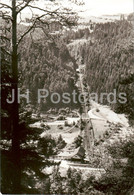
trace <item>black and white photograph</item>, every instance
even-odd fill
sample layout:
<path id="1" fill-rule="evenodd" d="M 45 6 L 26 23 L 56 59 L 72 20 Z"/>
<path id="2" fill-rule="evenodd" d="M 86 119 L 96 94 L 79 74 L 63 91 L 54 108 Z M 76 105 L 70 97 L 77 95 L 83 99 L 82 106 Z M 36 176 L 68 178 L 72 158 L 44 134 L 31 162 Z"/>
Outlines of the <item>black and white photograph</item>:
<path id="1" fill-rule="evenodd" d="M 27 194 L 46 195 L 134 195 L 134 4 L 133 0 L 15 0 L 0 0 L 0 77 L 1 81 L 0 86 L 1 129 L 0 134 L 0 195 L 4 194 L 11 195 Z"/>

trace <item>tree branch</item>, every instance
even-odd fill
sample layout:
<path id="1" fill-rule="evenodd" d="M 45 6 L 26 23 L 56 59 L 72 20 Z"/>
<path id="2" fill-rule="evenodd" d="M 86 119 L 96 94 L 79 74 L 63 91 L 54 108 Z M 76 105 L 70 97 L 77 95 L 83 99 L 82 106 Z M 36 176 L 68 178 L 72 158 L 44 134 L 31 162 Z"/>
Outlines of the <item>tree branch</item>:
<path id="1" fill-rule="evenodd" d="M 26 35 L 35 27 L 37 20 L 38 20 L 47 15 L 48 14 L 44 14 L 39 17 L 37 17 L 33 23 L 26 31 L 20 38 L 18 41 L 18 46 L 19 44 Z"/>
<path id="2" fill-rule="evenodd" d="M 53 11 L 49 11 L 35 6 L 29 5 L 27 7 L 40 10 L 40 11 L 45 12 L 46 12 L 47 15 L 55 17 L 59 17 L 61 20 L 60 21 L 65 23 L 69 26 L 71 26 L 75 24 L 76 24 L 76 20 L 75 18 L 75 22 L 70 19 L 72 18 L 68 17 L 67 19 L 67 15 L 71 16 L 70 15 L 70 14 L 75 15 L 77 14 L 74 12 L 70 12 L 70 9 L 65 8 L 67 9 L 63 9 L 67 11 L 59 11 L 58 13 L 59 8 Z"/>
<path id="3" fill-rule="evenodd" d="M 7 20 L 8 18 L 11 22 L 12 21 L 12 17 L 9 15 L 7 15 L 7 12 L 2 12 L 0 13 L 1 15 L 0 16 L 1 18 Z"/>
<path id="4" fill-rule="evenodd" d="M 2 47 L 1 46 L 1 50 L 7 54 L 7 55 L 12 56 L 11 53 L 6 50 Z"/>
<path id="5" fill-rule="evenodd" d="M 19 4 L 15 7 L 18 8 L 26 2 L 23 0 L 21 1 L 23 2 Z"/>
<path id="6" fill-rule="evenodd" d="M 34 28 L 35 24 L 35 22 L 33 25 L 28 28 L 26 32 L 22 35 L 18 41 L 18 46 L 19 44 L 26 35 Z"/>
<path id="7" fill-rule="evenodd" d="M 17 14 L 21 12 L 21 11 L 27 7 L 32 0 L 28 0 L 26 4 L 17 11 Z M 17 6 L 17 7 L 18 8 L 20 5 Z M 23 3 L 22 2 L 22 4 L 23 4 Z"/>
<path id="8" fill-rule="evenodd" d="M 2 40 L 3 39 L 4 39 L 10 42 L 10 39 L 5 36 L 0 36 Z"/>
<path id="9" fill-rule="evenodd" d="M 66 10 L 64 7 L 64 11 L 65 10 L 68 12 L 63 11 L 57 12 L 59 9 L 59 8 L 53 11 L 49 11 L 36 6 L 30 5 L 27 6 L 30 7 L 34 9 L 38 9 L 39 10 L 47 13 L 51 15 L 65 14 L 67 15 L 67 14 L 71 15 L 69 14 L 75 14 L 75 12 L 70 12 L 70 10 L 66 8 Z"/>
<path id="10" fill-rule="evenodd" d="M 9 5 L 2 3 L 0 3 L 1 7 L 0 8 L 7 8 L 12 10 L 12 6 L 11 8 Z"/>
<path id="11" fill-rule="evenodd" d="M 28 5 L 28 7 L 30 7 L 34 9 L 37 9 L 44 12 L 51 14 L 55 14 L 59 9 L 59 8 L 54 11 L 49 11 L 36 6 Z"/>
<path id="12" fill-rule="evenodd" d="M 52 40 L 53 41 L 54 41 L 54 37 L 52 37 L 52 35 L 46 32 L 44 28 L 40 26 L 36 28 L 40 28 L 46 36 L 48 38 Z"/>

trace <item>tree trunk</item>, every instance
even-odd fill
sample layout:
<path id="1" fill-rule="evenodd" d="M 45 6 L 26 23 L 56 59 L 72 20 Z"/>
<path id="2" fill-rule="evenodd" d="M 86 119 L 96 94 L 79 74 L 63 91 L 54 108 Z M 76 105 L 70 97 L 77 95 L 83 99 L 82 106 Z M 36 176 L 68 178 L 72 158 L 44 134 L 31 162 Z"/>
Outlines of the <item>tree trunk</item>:
<path id="1" fill-rule="evenodd" d="M 19 114 L 18 95 L 18 68 L 17 43 L 17 23 L 16 4 L 16 0 L 12 0 L 12 39 L 12 79 L 13 77 L 12 89 L 14 89 L 15 96 L 14 96 L 15 98 L 12 109 L 12 155 L 14 171 L 13 180 L 13 194 L 20 194 L 21 192 L 20 186 L 21 184 L 21 179 L 20 154 L 20 145 L 19 120 Z"/>

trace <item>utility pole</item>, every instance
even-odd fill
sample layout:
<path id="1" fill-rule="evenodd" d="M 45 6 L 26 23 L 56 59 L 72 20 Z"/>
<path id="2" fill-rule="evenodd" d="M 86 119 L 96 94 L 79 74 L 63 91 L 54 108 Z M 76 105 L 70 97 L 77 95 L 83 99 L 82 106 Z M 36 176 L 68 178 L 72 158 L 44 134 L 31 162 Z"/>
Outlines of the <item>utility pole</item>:
<path id="1" fill-rule="evenodd" d="M 12 0 L 12 66 L 11 64 L 12 72 L 12 89 L 14 89 L 15 97 L 14 104 L 13 102 L 12 109 L 12 117 L 11 115 L 12 121 L 12 159 L 14 171 L 13 178 L 13 186 L 12 193 L 15 194 L 20 194 L 21 192 L 21 175 L 20 150 L 20 141 L 19 122 L 19 114 L 18 95 L 18 65 L 17 42 L 17 17 L 16 4 L 16 0 Z"/>

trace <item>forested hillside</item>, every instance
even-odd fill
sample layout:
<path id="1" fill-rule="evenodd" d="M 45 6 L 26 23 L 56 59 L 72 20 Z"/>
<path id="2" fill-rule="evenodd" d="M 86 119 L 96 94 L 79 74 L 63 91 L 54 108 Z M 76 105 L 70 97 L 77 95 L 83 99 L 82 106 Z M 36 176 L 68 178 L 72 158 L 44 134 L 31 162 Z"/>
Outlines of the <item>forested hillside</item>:
<path id="1" fill-rule="evenodd" d="M 76 71 L 77 66 L 76 61 L 79 59 L 83 59 L 83 61 L 86 65 L 86 80 L 90 87 L 90 93 L 96 92 L 100 98 L 100 93 L 112 93 L 116 88 L 117 103 L 109 105 L 118 112 L 123 112 L 127 114 L 132 118 L 134 116 L 133 103 L 133 92 L 134 94 L 133 82 L 126 83 L 122 83 L 122 79 L 128 77 L 132 74 L 133 75 L 134 60 L 133 53 L 134 49 L 133 44 L 132 25 L 131 21 L 123 20 L 119 21 L 93 24 L 90 22 L 88 27 L 86 27 L 77 31 L 73 30 L 67 31 L 62 35 L 57 37 L 53 37 L 53 40 L 47 40 L 42 36 L 34 41 L 28 37 L 22 45 L 21 50 L 22 50 L 20 58 L 20 69 L 23 73 L 23 89 L 30 89 L 31 95 L 31 102 L 38 108 L 42 110 L 46 110 L 50 107 L 55 107 L 55 105 L 51 103 L 50 98 L 47 98 L 46 101 L 41 104 L 37 104 L 37 89 L 48 89 L 50 93 L 57 92 L 60 94 L 67 92 L 71 93 L 75 89 Z M 127 104 L 121 106 L 118 102 L 118 94 L 121 92 L 126 93 L 128 99 Z M 106 97 L 103 97 L 103 104 L 109 104 Z M 62 107 L 67 106 L 61 102 L 56 107 Z M 71 103 L 67 105 L 73 108 L 78 105 Z"/>
<path id="2" fill-rule="evenodd" d="M 69 44 L 69 49 L 72 56 L 77 56 L 82 57 L 86 66 L 87 71 L 86 72 L 86 78 L 88 83 L 90 87 L 90 93 L 96 92 L 100 96 L 101 93 L 108 93 L 113 92 L 115 88 L 117 91 L 117 97 L 120 91 L 127 94 L 128 101 L 126 105 L 111 104 L 112 108 L 117 109 L 118 106 L 118 111 L 123 112 L 130 115 L 130 117 L 134 117 L 134 102 L 133 98 L 134 92 L 134 87 L 133 82 L 126 82 L 124 85 L 121 81 L 125 78 L 130 76 L 133 77 L 134 67 L 134 59 L 133 54 L 134 50 L 133 43 L 133 35 L 132 24 L 126 20 L 120 20 L 122 21 L 110 22 L 103 24 L 96 24 L 93 32 L 89 36 L 89 40 L 85 43 L 77 45 L 73 44 Z M 103 101 L 104 104 L 108 104 L 107 99 L 105 97 Z"/>
<path id="3" fill-rule="evenodd" d="M 61 102 L 58 104 L 53 104 L 50 100 L 50 95 L 45 101 L 43 100 L 39 105 L 37 101 L 38 89 L 44 89 L 48 90 L 50 94 L 54 92 L 59 93 L 61 96 L 63 92 L 73 93 L 71 92 L 75 89 L 76 71 L 77 65 L 75 60 L 74 58 L 70 56 L 69 52 L 65 44 L 60 39 L 47 40 L 43 37 L 39 39 L 31 40 L 30 37 L 27 37 L 27 40 L 22 44 L 21 49 L 21 55 L 19 59 L 19 66 L 20 74 L 22 71 L 22 77 L 20 78 L 22 83 L 22 88 L 25 92 L 27 88 L 28 89 L 30 90 L 30 96 L 31 104 L 32 104 L 37 108 L 43 111 L 46 110 L 50 109 L 52 107 L 69 107 L 74 108 L 78 106 L 71 103 L 66 105 Z"/>

